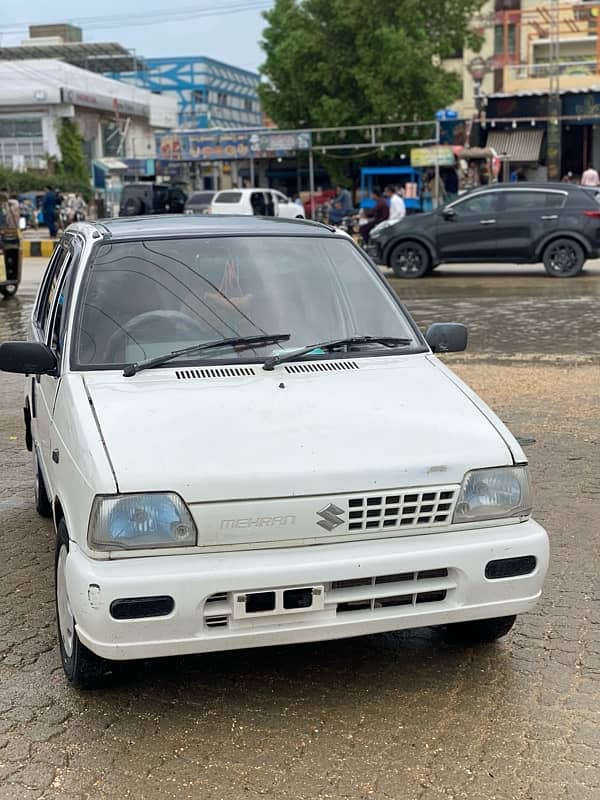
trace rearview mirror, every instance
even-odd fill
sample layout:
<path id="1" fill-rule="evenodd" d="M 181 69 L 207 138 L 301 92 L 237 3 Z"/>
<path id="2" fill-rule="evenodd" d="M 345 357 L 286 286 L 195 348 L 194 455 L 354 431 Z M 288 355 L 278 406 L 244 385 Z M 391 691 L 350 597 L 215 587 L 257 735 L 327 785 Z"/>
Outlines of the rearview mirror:
<path id="1" fill-rule="evenodd" d="M 466 350 L 468 338 L 468 333 L 467 329 L 463 324 L 457 323 L 433 323 L 428 329 L 425 335 L 425 338 L 432 351 L 435 353 L 460 352 Z"/>
<path id="2" fill-rule="evenodd" d="M 0 345 L 0 371 L 23 374 L 55 374 L 57 367 L 56 357 L 50 348 L 45 344 L 33 342 L 5 342 Z"/>
<path id="3" fill-rule="evenodd" d="M 445 208 L 441 211 L 443 215 L 446 220 L 450 220 L 456 217 L 456 211 L 452 208 Z"/>

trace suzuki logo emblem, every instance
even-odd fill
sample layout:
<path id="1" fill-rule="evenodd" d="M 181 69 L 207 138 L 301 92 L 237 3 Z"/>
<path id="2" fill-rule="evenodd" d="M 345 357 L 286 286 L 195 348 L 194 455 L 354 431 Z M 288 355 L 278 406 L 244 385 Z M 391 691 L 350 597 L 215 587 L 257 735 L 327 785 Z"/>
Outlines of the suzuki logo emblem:
<path id="1" fill-rule="evenodd" d="M 317 516 L 323 518 L 316 523 L 321 527 L 329 532 L 333 531 L 336 528 L 344 523 L 344 519 L 339 516 L 345 513 L 344 509 L 340 508 L 334 504 L 330 504 L 318 512 Z"/>

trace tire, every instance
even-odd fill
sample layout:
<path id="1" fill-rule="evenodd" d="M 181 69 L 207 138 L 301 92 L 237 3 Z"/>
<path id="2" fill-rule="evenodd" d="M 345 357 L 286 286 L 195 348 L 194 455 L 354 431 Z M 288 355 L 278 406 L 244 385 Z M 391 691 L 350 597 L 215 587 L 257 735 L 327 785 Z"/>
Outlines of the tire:
<path id="1" fill-rule="evenodd" d="M 3 297 L 8 298 L 14 297 L 16 295 L 18 288 L 18 284 L 7 284 L 7 285 L 0 287 L 0 293 Z"/>
<path id="2" fill-rule="evenodd" d="M 44 518 L 51 518 L 53 515 L 53 510 L 52 505 L 49 499 L 39 464 L 35 455 L 34 456 L 34 469 L 35 473 L 34 484 L 34 491 L 35 507 L 38 514 Z"/>
<path id="3" fill-rule="evenodd" d="M 140 197 L 131 197 L 126 200 L 121 213 L 122 216 L 138 216 L 144 214 L 144 204 Z"/>
<path id="4" fill-rule="evenodd" d="M 443 638 L 448 642 L 452 643 L 473 645 L 491 643 L 505 636 L 512 628 L 516 619 L 516 615 L 478 620 L 451 624 L 443 627 L 441 631 Z"/>
<path id="5" fill-rule="evenodd" d="M 388 261 L 389 265 L 393 270 L 396 277 L 406 279 L 411 279 L 422 278 L 430 271 L 431 265 L 431 258 L 428 252 L 424 246 L 417 242 L 408 240 L 395 245 L 390 254 Z"/>
<path id="6" fill-rule="evenodd" d="M 97 656 L 81 643 L 76 633 L 76 623 L 71 611 L 67 592 L 65 568 L 67 555 L 69 550 L 69 540 L 65 521 L 61 520 L 58 527 L 56 544 L 55 565 L 55 595 L 58 641 L 61 660 L 66 677 L 73 687 L 80 689 L 88 689 L 99 688 L 106 685 L 111 673 L 111 666 L 110 662 Z"/>
<path id="7" fill-rule="evenodd" d="M 543 253 L 543 261 L 547 274 L 552 277 L 564 278 L 573 277 L 579 274 L 582 270 L 586 259 L 586 255 L 583 248 L 577 241 L 567 238 L 558 238 L 547 245 Z"/>

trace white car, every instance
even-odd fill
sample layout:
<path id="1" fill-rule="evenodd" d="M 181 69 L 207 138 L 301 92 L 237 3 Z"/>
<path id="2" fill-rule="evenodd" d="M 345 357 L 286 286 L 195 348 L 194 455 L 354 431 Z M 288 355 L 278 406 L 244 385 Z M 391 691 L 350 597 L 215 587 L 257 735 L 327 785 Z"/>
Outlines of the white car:
<path id="1" fill-rule="evenodd" d="M 305 219 L 304 206 L 299 205 L 277 190 L 265 188 L 247 189 L 238 189 L 224 190 L 216 193 L 211 202 L 210 213 L 217 215 L 248 215 L 278 217 L 289 219 Z"/>
<path id="2" fill-rule="evenodd" d="M 25 374 L 26 443 L 33 456 L 37 511 L 53 517 L 56 530 L 56 594 L 60 653 L 67 678 L 81 688 L 104 680 L 114 661 L 324 640 L 427 626 L 440 626 L 446 636 L 488 642 L 506 634 L 517 616 L 539 601 L 549 556 L 547 533 L 532 518 L 527 458 L 504 424 L 434 353 L 465 349 L 467 331 L 459 324 L 434 324 L 424 337 L 379 272 L 350 239 L 316 223 L 237 217 L 169 216 L 74 224 L 67 229 L 47 268 L 32 315 L 30 340 L 0 345 L 0 369 Z"/>

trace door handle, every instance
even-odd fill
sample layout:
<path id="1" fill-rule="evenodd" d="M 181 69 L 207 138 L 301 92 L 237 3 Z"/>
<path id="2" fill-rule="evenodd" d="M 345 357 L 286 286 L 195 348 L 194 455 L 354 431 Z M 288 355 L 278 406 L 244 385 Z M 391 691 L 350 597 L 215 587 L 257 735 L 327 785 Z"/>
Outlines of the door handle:
<path id="1" fill-rule="evenodd" d="M 556 220 L 559 218 L 558 215 L 545 215 L 540 217 L 543 220 Z"/>
<path id="2" fill-rule="evenodd" d="M 480 223 L 482 225 L 491 225 L 496 223 L 496 220 L 494 219 L 490 219 L 486 220 L 481 220 Z"/>

